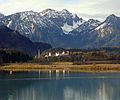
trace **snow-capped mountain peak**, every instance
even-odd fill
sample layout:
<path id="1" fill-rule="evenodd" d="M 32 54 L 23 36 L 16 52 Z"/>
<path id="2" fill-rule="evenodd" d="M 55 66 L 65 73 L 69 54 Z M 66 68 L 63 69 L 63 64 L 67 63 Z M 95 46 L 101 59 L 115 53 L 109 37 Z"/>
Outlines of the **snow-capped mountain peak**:
<path id="1" fill-rule="evenodd" d="M 108 16 L 105 21 L 105 23 L 109 24 L 112 23 L 117 22 L 120 18 L 120 17 L 117 16 L 113 14 L 109 16 Z"/>
<path id="2" fill-rule="evenodd" d="M 51 9 L 47 9 L 45 10 L 44 10 L 38 14 L 42 15 L 40 16 L 48 16 L 49 18 L 56 14 L 58 14 L 58 11 Z"/>
<path id="3" fill-rule="evenodd" d="M 42 12 L 46 13 L 50 12 L 54 12 L 56 10 L 52 9 L 49 8 L 42 11 Z"/>
<path id="4" fill-rule="evenodd" d="M 53 9 L 47 9 L 45 10 L 44 10 L 41 12 L 39 14 L 44 17 L 51 18 L 56 18 L 61 16 L 65 16 L 64 17 L 71 15 L 69 14 L 73 14 L 68 11 L 69 10 L 64 9 L 61 11 L 57 11 Z"/>
<path id="5" fill-rule="evenodd" d="M 87 20 L 89 21 L 83 21 L 83 22 L 79 27 L 74 29 L 71 33 L 72 34 L 77 34 L 75 33 L 79 34 L 81 33 L 82 34 L 87 33 L 92 30 L 99 26 L 101 23 L 100 21 L 92 19 Z"/>
<path id="6" fill-rule="evenodd" d="M 120 29 L 120 17 L 118 17 L 113 14 L 109 16 L 108 16 L 104 22 L 99 26 L 95 29 L 98 33 L 100 38 L 101 36 L 102 38 L 108 35 L 108 34 L 117 33 L 113 31 L 116 31 Z"/>
<path id="7" fill-rule="evenodd" d="M 110 15 L 106 18 L 108 20 L 113 19 L 117 19 L 119 17 L 113 14 L 112 14 Z"/>
<path id="8" fill-rule="evenodd" d="M 104 22 L 99 26 L 95 29 L 97 30 L 110 26 L 114 25 L 112 24 L 119 25 L 120 17 L 118 17 L 113 14 L 109 16 L 108 16 Z"/>
<path id="9" fill-rule="evenodd" d="M 47 9 L 41 12 L 40 13 L 41 16 L 45 18 L 43 19 L 47 19 L 51 21 L 57 25 L 59 28 L 60 26 L 63 31 L 63 33 L 68 34 L 70 34 L 68 33 L 78 27 L 80 26 L 78 25 L 80 25 L 85 21 L 83 19 L 78 17 L 77 14 L 73 14 L 68 11 L 69 10 L 63 9 L 62 11 L 58 11 L 51 9 Z"/>
<path id="10" fill-rule="evenodd" d="M 88 22 L 89 23 L 93 26 L 98 26 L 102 23 L 100 21 L 92 19 L 89 19 Z"/>
<path id="11" fill-rule="evenodd" d="M 72 14 L 66 9 L 62 9 L 64 10 L 60 11 L 62 14 Z"/>

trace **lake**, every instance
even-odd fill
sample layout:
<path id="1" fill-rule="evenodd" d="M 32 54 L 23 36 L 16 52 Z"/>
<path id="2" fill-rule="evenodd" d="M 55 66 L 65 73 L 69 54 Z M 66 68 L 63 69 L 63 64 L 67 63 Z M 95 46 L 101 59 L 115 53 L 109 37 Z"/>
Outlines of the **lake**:
<path id="1" fill-rule="evenodd" d="M 77 73 L 63 72 L 59 73 L 51 72 L 22 72 L 10 74 L 5 72 L 0 72 L 0 100 L 120 100 L 120 73 Z"/>

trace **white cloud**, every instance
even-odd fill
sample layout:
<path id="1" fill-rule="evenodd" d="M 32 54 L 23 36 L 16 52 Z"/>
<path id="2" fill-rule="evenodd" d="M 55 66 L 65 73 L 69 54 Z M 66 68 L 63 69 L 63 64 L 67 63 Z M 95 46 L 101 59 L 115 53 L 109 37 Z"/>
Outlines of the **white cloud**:
<path id="1" fill-rule="evenodd" d="M 87 17 L 91 17 L 101 19 L 105 18 L 106 16 L 113 13 L 117 15 L 120 15 L 119 10 L 120 12 L 120 6 L 119 8 L 120 2 L 119 0 L 5 0 L 3 3 L 3 0 L 2 0 L 2 4 L 0 0 L 0 12 L 4 13 L 5 14 L 11 14 L 17 12 L 29 10 L 33 10 L 39 12 L 47 8 L 53 8 L 51 9 L 61 10 L 65 8 L 71 11 L 72 12 L 81 14 L 81 16 L 83 16 L 87 18 Z"/>
<path id="2" fill-rule="evenodd" d="M 37 12 L 44 10 L 42 9 L 50 8 L 57 9 L 63 6 L 59 4 L 62 4 L 60 0 L 6 0 L 8 1 L 1 4 L 0 5 L 0 10 L 2 13 L 9 14 L 21 11 L 32 10 L 39 11 Z"/>
<path id="3" fill-rule="evenodd" d="M 66 7 L 72 11 L 72 12 L 76 12 L 87 18 L 87 17 L 91 17 L 99 19 L 105 19 L 105 17 L 111 14 L 115 14 L 120 16 L 120 6 L 119 8 L 120 4 L 120 1 L 118 0 L 81 0 L 80 3 L 79 3 L 75 5 L 69 5 Z"/>

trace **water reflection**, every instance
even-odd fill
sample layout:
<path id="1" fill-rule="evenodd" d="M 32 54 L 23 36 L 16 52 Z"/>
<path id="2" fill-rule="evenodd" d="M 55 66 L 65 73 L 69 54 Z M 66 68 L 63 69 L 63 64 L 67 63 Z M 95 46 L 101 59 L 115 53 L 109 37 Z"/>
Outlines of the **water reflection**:
<path id="1" fill-rule="evenodd" d="M 39 79 L 39 78 L 35 80 L 30 79 L 28 80 L 7 80 L 1 79 L 0 82 L 0 100 L 119 100 L 120 96 L 120 78 L 96 78 L 92 76 L 94 75 L 88 74 L 89 75 L 84 74 L 80 74 L 80 76 L 77 72 L 76 74 L 71 73 L 70 76 L 75 76 L 78 74 L 79 77 L 81 76 L 81 78 L 72 78 L 69 77 L 68 79 L 65 78 L 67 75 L 67 73 L 59 73 L 59 76 L 57 76 L 59 79 L 56 80 L 56 78 L 57 73 L 53 73 L 47 72 L 49 73 L 40 73 L 40 77 L 44 76 L 44 77 L 48 76 L 48 79 Z M 115 76 L 113 75 L 110 76 L 116 77 L 120 75 L 119 74 Z M 63 79 L 59 77 L 63 77 L 66 79 L 64 79 Z M 98 76 L 100 76 L 99 74 Z M 55 78 L 53 78 L 54 76 Z M 38 73 L 37 74 L 38 76 Z M 52 79 L 49 79 L 50 78 Z"/>
<path id="2" fill-rule="evenodd" d="M 38 73 L 39 79 L 40 77 L 41 71 L 39 69 Z"/>
<path id="3" fill-rule="evenodd" d="M 103 82 L 104 83 L 98 84 L 98 89 L 96 86 L 92 86 L 95 84 L 91 85 L 93 84 L 89 85 L 92 87 L 87 88 L 87 85 L 86 88 L 80 87 L 76 89 L 71 87 L 66 87 L 64 90 L 64 100 L 118 100 L 116 99 L 114 99 L 115 94 L 114 93 L 116 92 L 112 86 L 109 86 L 109 84 L 107 84 Z M 120 98 L 120 95 L 119 96 Z M 119 97 L 118 99 L 119 100 Z"/>

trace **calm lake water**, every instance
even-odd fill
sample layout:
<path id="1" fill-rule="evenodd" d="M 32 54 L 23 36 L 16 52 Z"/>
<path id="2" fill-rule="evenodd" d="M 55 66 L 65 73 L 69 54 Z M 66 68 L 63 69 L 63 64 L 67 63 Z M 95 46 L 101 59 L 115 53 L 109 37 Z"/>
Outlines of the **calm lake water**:
<path id="1" fill-rule="evenodd" d="M 120 73 L 98 74 L 92 73 L 91 74 L 85 73 L 67 73 L 69 72 L 63 73 L 57 73 L 57 74 L 54 72 L 50 73 L 44 72 L 33 72 L 23 73 L 25 72 L 18 73 L 14 73 L 11 75 L 8 74 L 10 73 L 2 73 L 4 72 L 0 73 L 0 100 L 120 100 Z"/>

